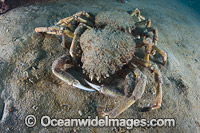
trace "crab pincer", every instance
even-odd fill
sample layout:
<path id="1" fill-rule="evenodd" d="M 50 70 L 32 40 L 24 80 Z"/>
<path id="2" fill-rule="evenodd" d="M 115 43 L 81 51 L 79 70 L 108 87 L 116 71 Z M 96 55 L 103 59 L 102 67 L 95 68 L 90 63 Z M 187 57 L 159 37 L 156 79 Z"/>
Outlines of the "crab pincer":
<path id="1" fill-rule="evenodd" d="M 65 71 L 68 69 L 71 67 L 72 67 L 72 65 L 68 64 L 72 62 L 71 58 L 68 56 L 64 55 L 55 60 L 52 66 L 52 70 L 53 74 L 57 76 L 60 79 L 69 85 L 80 89 L 83 90 L 91 92 L 93 92 L 96 90 L 88 88 L 82 85 L 81 84 L 77 79 L 67 72 Z"/>

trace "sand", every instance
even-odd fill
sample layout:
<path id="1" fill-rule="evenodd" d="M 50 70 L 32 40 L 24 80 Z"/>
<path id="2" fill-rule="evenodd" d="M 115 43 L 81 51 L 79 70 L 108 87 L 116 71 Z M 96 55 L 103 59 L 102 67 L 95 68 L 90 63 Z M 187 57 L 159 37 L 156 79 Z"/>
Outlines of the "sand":
<path id="1" fill-rule="evenodd" d="M 126 11 L 135 9 L 136 7 L 140 9 L 144 17 L 152 19 L 152 26 L 157 27 L 159 32 L 159 36 L 158 47 L 166 51 L 168 55 L 168 59 L 167 66 L 162 66 L 160 54 L 150 60 L 159 65 L 163 78 L 163 100 L 162 107 L 158 110 L 144 113 L 138 112 L 137 107 L 141 107 L 153 102 L 155 97 L 148 89 L 155 89 L 154 84 L 153 75 L 145 69 L 141 69 L 148 78 L 148 82 L 145 93 L 142 98 L 117 118 L 144 118 L 148 119 L 155 118 L 175 118 L 176 122 L 176 127 L 166 128 L 161 128 L 157 127 L 151 128 L 134 127 L 130 132 L 187 132 L 199 132 L 200 128 L 200 73 L 200 47 L 200 32 L 199 14 L 194 10 L 178 1 L 172 0 L 165 1 L 163 0 L 158 1 L 152 0 L 147 1 L 143 0 L 131 0 L 126 3 L 119 3 L 114 0 L 108 1 L 104 0 L 98 1 L 99 0 L 72 1 L 68 1 L 39 4 L 16 8 L 0 16 L 0 91 L 1 95 L 0 102 L 0 115 L 1 119 L 0 132 L 81 132 L 96 132 L 127 131 L 126 128 L 85 128 L 73 127 L 69 128 L 61 127 L 51 127 L 45 128 L 41 126 L 39 120 L 33 128 L 28 128 L 24 123 L 25 117 L 29 114 L 34 114 L 38 120 L 45 114 L 54 118 L 86 118 L 90 116 L 94 117 L 98 115 L 96 109 L 99 104 L 105 111 L 110 110 L 120 102 L 116 99 L 110 98 L 97 93 L 90 93 L 68 86 L 53 75 L 51 71 L 51 65 L 55 59 L 69 51 L 60 46 L 61 38 L 53 35 L 39 35 L 34 32 L 34 27 L 49 26 L 55 25 L 61 19 L 82 10 L 89 11 L 96 14 L 102 11 L 111 10 L 121 10 Z M 75 69 L 72 74 L 79 75 Z M 141 52 L 140 57 L 145 56 Z M 144 50 L 139 51 L 144 53 Z"/>

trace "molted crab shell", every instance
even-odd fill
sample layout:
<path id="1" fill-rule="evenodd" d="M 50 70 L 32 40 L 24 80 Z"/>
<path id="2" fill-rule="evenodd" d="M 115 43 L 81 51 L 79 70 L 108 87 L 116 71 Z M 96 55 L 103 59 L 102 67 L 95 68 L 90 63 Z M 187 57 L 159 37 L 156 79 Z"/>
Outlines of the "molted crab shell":
<path id="1" fill-rule="evenodd" d="M 91 80 L 95 78 L 99 82 L 103 80 L 103 78 L 110 77 L 108 76 L 113 74 L 119 70 L 131 60 L 133 56 L 135 48 L 135 43 L 132 36 L 127 33 L 124 32 L 107 29 L 100 30 L 94 29 L 90 29 L 92 30 L 87 30 L 81 35 L 80 42 L 81 48 L 83 52 L 81 60 L 83 64 L 82 68 L 84 69 L 89 76 Z"/>

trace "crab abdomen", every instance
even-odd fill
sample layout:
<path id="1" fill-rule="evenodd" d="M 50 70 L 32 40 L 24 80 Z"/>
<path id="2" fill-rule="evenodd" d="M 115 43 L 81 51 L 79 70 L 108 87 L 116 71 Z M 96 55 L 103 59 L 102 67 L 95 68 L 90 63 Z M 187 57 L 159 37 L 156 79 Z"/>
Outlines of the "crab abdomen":
<path id="1" fill-rule="evenodd" d="M 117 71 L 119 70 L 132 59 L 134 52 L 135 47 L 135 43 L 132 36 L 126 33 L 118 31 L 112 31 L 107 29 L 101 30 L 97 30 L 93 29 L 91 30 L 86 30 L 82 35 L 80 39 L 80 42 L 81 48 L 83 52 L 81 60 L 83 64 L 82 68 L 89 76 L 91 80 L 94 78 L 98 81 L 100 81 L 104 78 L 108 77 L 113 74 Z"/>

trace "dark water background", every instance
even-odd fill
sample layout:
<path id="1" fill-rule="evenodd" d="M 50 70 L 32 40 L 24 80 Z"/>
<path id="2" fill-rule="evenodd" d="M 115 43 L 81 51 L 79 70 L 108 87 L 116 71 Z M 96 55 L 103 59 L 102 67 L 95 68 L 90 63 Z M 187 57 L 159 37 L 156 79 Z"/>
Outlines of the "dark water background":
<path id="1" fill-rule="evenodd" d="M 200 0 L 180 0 L 180 2 L 186 5 L 191 8 L 200 15 Z"/>
<path id="2" fill-rule="evenodd" d="M 5 4 L 9 6 L 9 8 L 8 9 L 4 9 L 6 12 L 6 10 L 10 10 L 19 6 L 20 6 L 28 4 L 32 4 L 36 2 L 40 2 L 45 3 L 43 2 L 53 1 L 51 0 L 5 0 Z M 200 14 L 200 0 L 179 0 L 179 2 L 184 4 L 192 9 L 197 13 L 198 13 L 199 16 Z M 0 0 L 0 15 L 1 13 L 1 7 L 2 9 L 1 5 L 2 1 L 1 3 L 2 0 Z M 122 0 L 116 0 L 119 1 L 124 1 Z M 56 0 L 58 1 L 60 0 Z"/>

